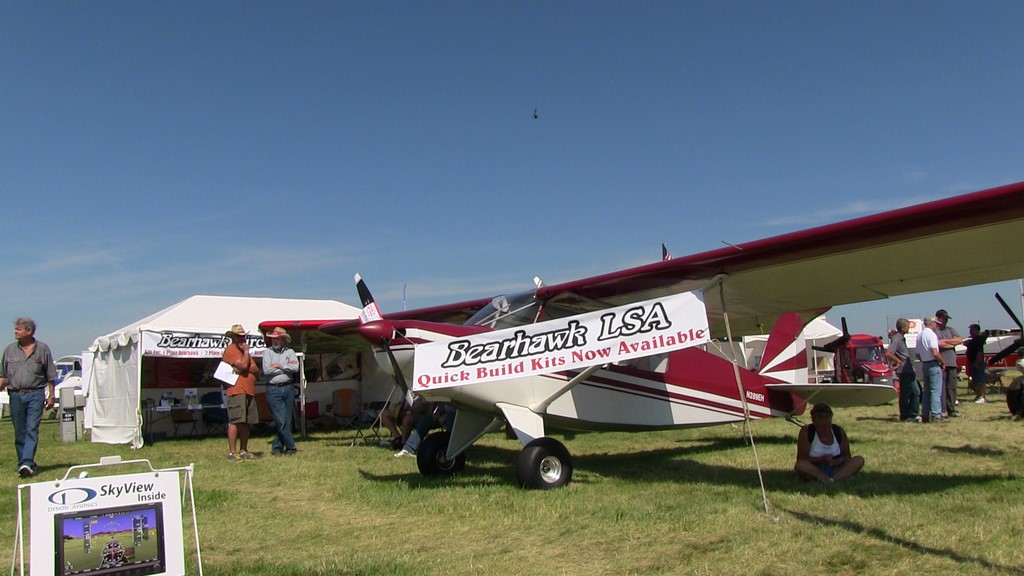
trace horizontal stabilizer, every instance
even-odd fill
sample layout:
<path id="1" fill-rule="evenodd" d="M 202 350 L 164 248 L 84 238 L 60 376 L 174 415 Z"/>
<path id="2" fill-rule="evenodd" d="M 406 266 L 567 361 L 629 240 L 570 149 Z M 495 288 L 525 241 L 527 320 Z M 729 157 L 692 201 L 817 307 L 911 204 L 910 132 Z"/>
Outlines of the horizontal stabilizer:
<path id="1" fill-rule="evenodd" d="M 833 407 L 871 406 L 885 404 L 897 398 L 897 391 L 893 386 L 882 384 L 860 384 L 856 383 L 808 384 L 767 384 L 766 388 L 772 391 L 778 391 L 792 394 L 811 404 L 825 403 Z"/>

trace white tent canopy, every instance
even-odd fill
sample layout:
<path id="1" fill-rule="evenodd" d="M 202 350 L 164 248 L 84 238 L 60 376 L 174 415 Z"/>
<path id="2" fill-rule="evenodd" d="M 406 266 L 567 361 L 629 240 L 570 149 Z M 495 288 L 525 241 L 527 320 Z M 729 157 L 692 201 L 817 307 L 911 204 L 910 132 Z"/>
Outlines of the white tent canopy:
<path id="1" fill-rule="evenodd" d="M 805 326 L 802 333 L 807 345 L 808 365 L 812 373 L 808 377 L 815 378 L 815 373 L 830 370 L 833 354 L 817 353 L 812 346 L 820 346 L 842 336 L 842 330 L 828 323 L 824 315 L 814 319 Z M 749 369 L 754 369 L 760 363 L 769 335 L 752 335 L 743 337 L 742 342 L 743 365 Z M 721 354 L 727 358 L 731 358 L 730 347 L 724 347 Z"/>
<path id="2" fill-rule="evenodd" d="M 356 318 L 359 312 L 358 308 L 333 300 L 313 300 L 195 295 L 106 335 L 96 338 L 83 357 L 83 389 L 89 400 L 86 405 L 86 426 L 92 429 L 92 441 L 116 444 L 131 443 L 134 448 L 142 445 L 142 422 L 140 411 L 142 357 L 215 358 L 220 356 L 227 342 L 224 333 L 234 324 L 241 324 L 254 337 L 250 343 L 256 355 L 261 353 L 262 337 L 258 332 L 258 323 L 268 320 L 323 320 Z"/>

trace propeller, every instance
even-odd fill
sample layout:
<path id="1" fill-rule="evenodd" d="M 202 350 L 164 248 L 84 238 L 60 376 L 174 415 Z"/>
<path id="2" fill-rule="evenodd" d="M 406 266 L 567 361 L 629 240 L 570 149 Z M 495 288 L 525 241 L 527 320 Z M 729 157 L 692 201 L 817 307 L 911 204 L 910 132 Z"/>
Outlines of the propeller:
<path id="1" fill-rule="evenodd" d="M 995 296 L 1004 309 L 1021 331 L 1022 336 L 1015 340 L 988 361 L 988 365 L 995 365 L 1014 352 L 1024 346 L 1024 326 L 1021 321 L 1000 295 L 996 292 Z"/>
<path id="2" fill-rule="evenodd" d="M 848 330 L 847 323 L 845 317 L 841 317 L 842 332 L 842 336 L 821 346 L 812 346 L 813 349 L 820 351 L 834 354 L 837 349 L 845 344 L 850 340 L 851 336 Z"/>
<path id="3" fill-rule="evenodd" d="M 396 383 L 404 392 L 408 394 L 409 388 L 401 368 L 390 346 L 391 342 L 396 335 L 396 331 L 392 323 L 384 320 L 379 308 L 361 275 L 357 273 L 354 277 L 359 298 L 363 307 L 359 315 L 360 323 L 358 330 L 360 334 L 374 345 L 378 346 L 384 350 L 391 364 Z"/>

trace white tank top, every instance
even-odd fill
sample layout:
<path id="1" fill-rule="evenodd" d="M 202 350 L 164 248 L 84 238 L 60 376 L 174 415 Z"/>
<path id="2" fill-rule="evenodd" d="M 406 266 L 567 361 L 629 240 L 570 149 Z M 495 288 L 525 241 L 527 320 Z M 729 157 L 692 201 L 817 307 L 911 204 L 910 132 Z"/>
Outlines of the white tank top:
<path id="1" fill-rule="evenodd" d="M 835 437 L 835 433 L 833 433 L 833 444 L 824 444 L 821 439 L 821 435 L 816 433 L 810 445 L 809 456 L 814 457 L 831 456 L 836 457 L 841 454 L 841 446 Z"/>

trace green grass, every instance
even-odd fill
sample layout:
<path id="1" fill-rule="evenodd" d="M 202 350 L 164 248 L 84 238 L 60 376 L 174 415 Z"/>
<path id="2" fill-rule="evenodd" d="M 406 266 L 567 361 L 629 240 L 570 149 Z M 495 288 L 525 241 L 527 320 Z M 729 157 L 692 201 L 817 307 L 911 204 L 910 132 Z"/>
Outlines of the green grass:
<path id="1" fill-rule="evenodd" d="M 737 426 L 648 433 L 555 434 L 574 454 L 574 482 L 564 489 L 542 492 L 522 490 L 515 486 L 514 462 L 520 446 L 502 434 L 488 435 L 470 450 L 465 472 L 450 478 L 421 478 L 412 459 L 394 459 L 388 449 L 366 446 L 349 447 L 351 432 L 319 433 L 299 443 L 300 454 L 289 458 L 270 458 L 267 437 L 255 439 L 252 446 L 266 455 L 256 462 L 227 462 L 224 438 L 165 440 L 139 450 L 90 443 L 60 444 L 55 421 L 44 421 L 39 456 L 43 480 L 61 477 L 69 466 L 96 462 L 104 455 L 149 459 L 156 468 L 195 464 L 194 486 L 205 575 L 506 575 L 846 574 L 1024 574 L 1022 539 L 1024 452 L 1020 440 L 1024 423 L 1011 421 L 999 394 L 991 405 L 970 405 L 965 392 L 964 418 L 940 426 L 898 423 L 895 406 L 836 410 L 836 422 L 848 429 L 854 452 L 865 456 L 867 464 L 861 475 L 833 486 L 799 481 L 792 472 L 797 426 L 782 420 L 755 421 L 753 428 L 770 507 L 766 514 L 752 450 Z M 10 420 L 0 421 L 0 488 L 0 568 L 10 566 L 16 520 L 14 461 Z M 186 518 L 186 563 L 195 574 L 193 537 Z"/>

